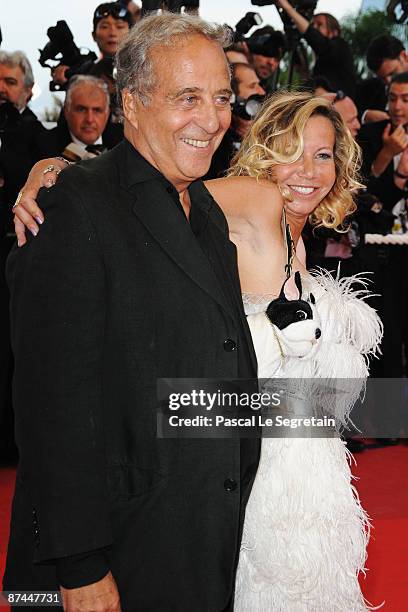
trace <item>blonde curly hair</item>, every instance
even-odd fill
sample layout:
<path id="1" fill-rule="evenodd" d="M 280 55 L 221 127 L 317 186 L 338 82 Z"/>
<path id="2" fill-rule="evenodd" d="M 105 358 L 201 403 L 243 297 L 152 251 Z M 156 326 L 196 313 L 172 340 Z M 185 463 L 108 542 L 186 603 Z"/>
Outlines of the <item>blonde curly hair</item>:
<path id="1" fill-rule="evenodd" d="M 329 100 L 303 92 L 281 91 L 267 99 L 232 161 L 228 176 L 250 176 L 258 179 L 265 178 L 274 180 L 273 169 L 277 164 L 289 164 L 297 161 L 302 154 L 304 146 L 303 133 L 306 123 L 312 116 L 324 116 L 332 123 L 335 134 L 334 157 L 336 180 L 331 190 L 309 217 L 310 222 L 314 225 L 344 231 L 343 223 L 346 217 L 354 212 L 356 208 L 352 194 L 364 186 L 359 181 L 358 171 L 361 164 L 361 155 L 360 150 L 340 115 Z M 281 187 L 283 199 L 290 199 L 289 194 Z"/>

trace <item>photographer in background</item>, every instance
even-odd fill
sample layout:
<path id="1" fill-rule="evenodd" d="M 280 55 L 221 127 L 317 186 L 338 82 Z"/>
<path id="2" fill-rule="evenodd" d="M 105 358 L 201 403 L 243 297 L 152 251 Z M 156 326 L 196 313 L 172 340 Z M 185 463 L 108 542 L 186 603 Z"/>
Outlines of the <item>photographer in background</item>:
<path id="1" fill-rule="evenodd" d="M 245 103 L 254 96 L 264 97 L 266 92 L 262 86 L 254 67 L 249 64 L 243 63 L 237 63 L 231 66 L 232 73 L 231 86 L 236 99 L 232 107 L 232 115 L 230 131 L 233 138 L 234 148 L 234 155 L 239 148 L 240 144 L 248 131 L 254 118 L 248 114 Z M 255 98 L 257 104 L 255 108 L 259 108 L 260 99 Z"/>
<path id="2" fill-rule="evenodd" d="M 332 94 L 327 94 L 324 96 L 331 100 L 334 108 L 338 111 L 353 137 L 356 138 L 361 127 L 358 117 L 358 110 L 354 102 L 350 97 L 345 95 L 343 91 L 339 91 Z"/>
<path id="3" fill-rule="evenodd" d="M 388 34 L 384 34 L 373 39 L 368 47 L 366 56 L 368 68 L 377 76 L 362 81 L 358 87 L 357 99 L 359 110 L 362 116 L 362 123 L 368 123 L 374 121 L 381 121 L 388 118 L 386 113 L 387 101 L 387 89 L 393 76 L 400 73 L 408 71 L 408 54 L 400 40 L 393 36 Z"/>
<path id="4" fill-rule="evenodd" d="M 256 30 L 246 42 L 249 54 L 249 63 L 252 65 L 261 81 L 261 85 L 269 94 L 276 90 L 276 85 L 274 77 L 277 73 L 280 62 L 286 49 L 285 40 L 283 33 L 279 31 L 268 31 L 265 27 L 259 30 Z"/>
<path id="5" fill-rule="evenodd" d="M 359 141 L 363 154 L 362 172 L 369 192 L 375 194 L 387 210 L 396 216 L 396 226 L 400 225 L 400 232 L 404 234 L 404 224 L 407 217 L 408 193 L 408 71 L 393 75 L 388 92 L 388 101 L 389 119 L 365 125 L 360 130 Z M 378 363 L 373 364 L 374 377 L 401 377 L 407 375 L 407 364 L 403 359 L 403 346 L 406 356 L 408 344 L 406 326 L 408 302 L 408 278 L 407 274 L 408 262 L 407 247 L 398 245 L 368 245 L 365 252 L 367 267 L 375 272 L 376 293 L 381 294 L 377 307 L 384 324 L 384 335 L 381 348 L 382 356 Z"/>
<path id="6" fill-rule="evenodd" d="M 367 65 L 386 86 L 390 84 L 394 75 L 408 71 L 408 53 L 405 49 L 401 41 L 394 36 L 386 34 L 376 37 L 370 44 L 367 50 Z"/>
<path id="7" fill-rule="evenodd" d="M 356 76 L 352 53 L 348 43 L 341 36 L 341 29 L 339 23 L 332 15 L 325 13 L 315 14 L 311 23 L 304 17 L 286 0 L 275 0 L 275 4 L 285 11 L 303 37 L 313 50 L 316 56 L 316 60 L 313 70 L 313 75 L 326 77 L 335 90 L 341 90 L 354 99 L 356 91 Z"/>
<path id="8" fill-rule="evenodd" d="M 251 96 L 255 95 L 255 94 L 263 96 L 265 95 L 265 91 L 253 66 L 252 67 L 249 63 L 237 62 L 232 66 L 232 77 L 231 86 L 235 95 L 240 98 L 246 100 Z"/>
<path id="9" fill-rule="evenodd" d="M 128 33 L 130 28 L 133 24 L 133 18 L 127 8 L 116 2 L 107 2 L 99 5 L 94 12 L 93 21 L 93 29 L 92 36 L 96 43 L 101 54 L 101 58 L 97 61 L 93 63 L 87 68 L 86 73 L 99 77 L 106 81 L 108 85 L 111 98 L 111 106 L 116 107 L 116 87 L 115 80 L 113 76 L 114 60 L 115 54 L 120 43 Z M 68 80 L 66 74 L 69 67 L 63 64 L 56 67 L 53 72 L 53 81 L 59 85 L 65 86 Z"/>
<path id="10" fill-rule="evenodd" d="M 210 168 L 208 173 L 205 179 L 216 178 L 224 175 L 230 165 L 231 160 L 239 149 L 242 141 L 251 126 L 253 119 L 265 96 L 265 91 L 261 84 L 254 67 L 249 64 L 243 62 L 231 64 L 231 87 L 235 98 L 232 107 L 231 125 L 213 156 Z"/>

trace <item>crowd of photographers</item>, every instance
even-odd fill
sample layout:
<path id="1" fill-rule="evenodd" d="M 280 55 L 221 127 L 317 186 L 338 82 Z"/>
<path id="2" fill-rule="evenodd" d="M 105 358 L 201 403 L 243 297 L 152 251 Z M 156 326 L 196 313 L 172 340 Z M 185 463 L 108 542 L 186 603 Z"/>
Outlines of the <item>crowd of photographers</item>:
<path id="1" fill-rule="evenodd" d="M 380 36 L 372 41 L 367 51 L 367 65 L 373 76 L 362 81 L 357 78 L 351 49 L 342 37 L 340 24 L 331 14 L 313 12 L 317 2 L 274 0 L 285 27 L 283 33 L 268 26 L 260 28 L 257 13 L 248 13 L 235 27 L 233 45 L 225 52 L 231 67 L 233 95 L 231 125 L 214 157 L 207 179 L 220 176 L 225 172 L 265 97 L 279 88 L 279 77 L 284 63 L 291 87 L 295 71 L 301 80 L 298 86 L 328 97 L 362 147 L 363 157 L 362 177 L 368 189 L 359 196 L 358 210 L 348 232 L 341 234 L 323 230 L 309 231 L 304 235 L 309 264 L 336 270 L 340 261 L 343 275 L 363 270 L 374 272 L 375 289 L 379 293 L 375 304 L 383 319 L 385 330 L 381 359 L 373 364 L 374 376 L 399 377 L 407 375 L 408 331 L 407 319 L 408 291 L 408 246 L 365 245 L 365 234 L 408 233 L 407 199 L 408 195 L 408 54 L 401 41 L 390 35 Z M 115 95 L 114 55 L 121 40 L 150 7 L 148 1 L 141 7 L 129 0 L 101 4 L 93 11 L 92 36 L 99 50 L 99 57 L 92 53 L 81 55 L 65 20 L 48 30 L 49 42 L 40 53 L 40 64 L 52 68 L 50 89 L 67 91 L 58 123 L 51 129 L 46 129 L 29 107 L 34 81 L 31 64 L 22 51 L 0 50 L 0 227 L 1 237 L 0 286 L 0 318 L 2 330 L 7 335 L 8 299 L 4 275 L 4 264 L 14 239 L 11 208 L 32 165 L 41 158 L 59 156 L 74 161 L 98 155 L 116 145 L 124 137 Z M 11 418 L 10 380 L 12 367 L 11 354 L 6 341 L 2 341 L 0 353 L 0 427 L 5 431 Z M 199 2 L 192 2 L 189 10 L 196 13 Z M 313 50 L 314 61 L 310 69 L 310 54 L 305 49 Z"/>

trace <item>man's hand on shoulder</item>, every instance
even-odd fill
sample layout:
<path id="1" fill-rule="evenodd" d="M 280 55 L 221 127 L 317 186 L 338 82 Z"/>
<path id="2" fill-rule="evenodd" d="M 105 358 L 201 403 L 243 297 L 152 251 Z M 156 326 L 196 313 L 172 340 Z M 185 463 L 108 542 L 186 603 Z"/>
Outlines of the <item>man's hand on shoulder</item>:
<path id="1" fill-rule="evenodd" d="M 103 579 L 95 583 L 80 588 L 68 589 L 61 587 L 61 592 L 64 610 L 66 612 L 121 612 L 121 608 L 119 595 L 116 583 L 110 571 Z"/>

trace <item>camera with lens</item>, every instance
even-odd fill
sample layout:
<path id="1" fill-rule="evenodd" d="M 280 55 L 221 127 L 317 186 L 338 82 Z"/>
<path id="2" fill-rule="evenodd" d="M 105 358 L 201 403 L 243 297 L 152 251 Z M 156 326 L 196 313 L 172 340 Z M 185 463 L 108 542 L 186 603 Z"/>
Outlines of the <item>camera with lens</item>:
<path id="1" fill-rule="evenodd" d="M 142 0 L 142 11 L 143 15 L 152 11 L 158 10 L 165 5 L 167 10 L 171 12 L 180 12 L 183 7 L 187 10 L 198 9 L 199 7 L 199 0 Z"/>
<path id="2" fill-rule="evenodd" d="M 232 113 L 245 120 L 253 120 L 257 114 L 265 100 L 266 96 L 261 95 L 257 94 L 254 94 L 245 99 L 239 96 L 236 96 L 232 103 L 232 108 L 231 106 Z"/>
<path id="3" fill-rule="evenodd" d="M 301 42 L 301 36 L 299 31 L 295 24 L 285 10 L 278 6 L 274 0 L 251 0 L 251 3 L 256 6 L 275 5 L 283 24 L 285 35 L 286 49 L 290 54 L 288 77 L 288 85 L 291 85 L 293 77 L 293 70 L 295 63 L 299 62 L 302 65 L 307 66 L 307 54 L 305 49 Z M 317 5 L 317 0 L 291 0 L 291 4 L 294 9 L 308 21 L 311 22 Z"/>
<path id="4" fill-rule="evenodd" d="M 66 73 L 67 80 L 75 74 L 86 73 L 95 61 L 97 57 L 95 53 L 90 51 L 86 54 L 81 53 L 80 49 L 75 44 L 72 33 L 66 21 L 60 19 L 55 26 L 48 28 L 47 33 L 49 41 L 40 52 L 39 62 L 41 66 L 53 69 L 59 64 L 70 66 Z M 51 81 L 49 87 L 51 91 L 55 91 L 64 90 L 66 86 L 57 84 Z M 51 60 L 59 63 L 55 65 L 47 63 Z"/>
<path id="5" fill-rule="evenodd" d="M 317 0 L 294 0 L 290 3 L 297 11 L 310 21 L 316 8 Z M 251 4 L 255 6 L 263 6 L 274 5 L 276 4 L 274 0 L 251 0 Z"/>
<path id="6" fill-rule="evenodd" d="M 249 12 L 235 25 L 235 30 L 231 29 L 233 36 L 233 43 L 245 42 L 249 50 L 253 54 L 270 55 L 278 57 L 282 57 L 286 49 L 285 37 L 281 31 L 270 31 L 266 33 L 258 34 L 256 29 L 249 38 L 245 35 L 254 27 L 262 24 L 262 17 L 257 13 Z"/>
<path id="7" fill-rule="evenodd" d="M 289 39 L 292 39 L 293 31 L 296 29 L 291 19 L 284 10 L 277 6 L 274 0 L 251 0 L 251 4 L 255 6 L 260 6 L 275 5 L 278 11 L 283 23 L 285 31 Z M 292 0 L 291 5 L 304 17 L 310 22 L 312 18 L 317 5 L 317 0 Z"/>
<path id="8" fill-rule="evenodd" d="M 258 26 L 262 24 L 262 20 L 261 16 L 257 13 L 253 12 L 247 12 L 244 17 L 239 20 L 236 25 L 234 30 L 232 30 L 233 34 L 233 43 L 242 42 L 247 40 L 245 36 L 253 27 Z"/>
<path id="9" fill-rule="evenodd" d="M 388 0 L 386 7 L 386 11 L 389 17 L 395 22 L 399 24 L 403 24 L 408 23 L 408 0 Z"/>
<path id="10" fill-rule="evenodd" d="M 255 31 L 247 41 L 249 51 L 253 54 L 265 55 L 271 57 L 277 57 L 281 58 L 284 54 L 286 50 L 286 42 L 284 34 L 279 31 L 273 31 L 263 34 L 259 34 Z"/>

